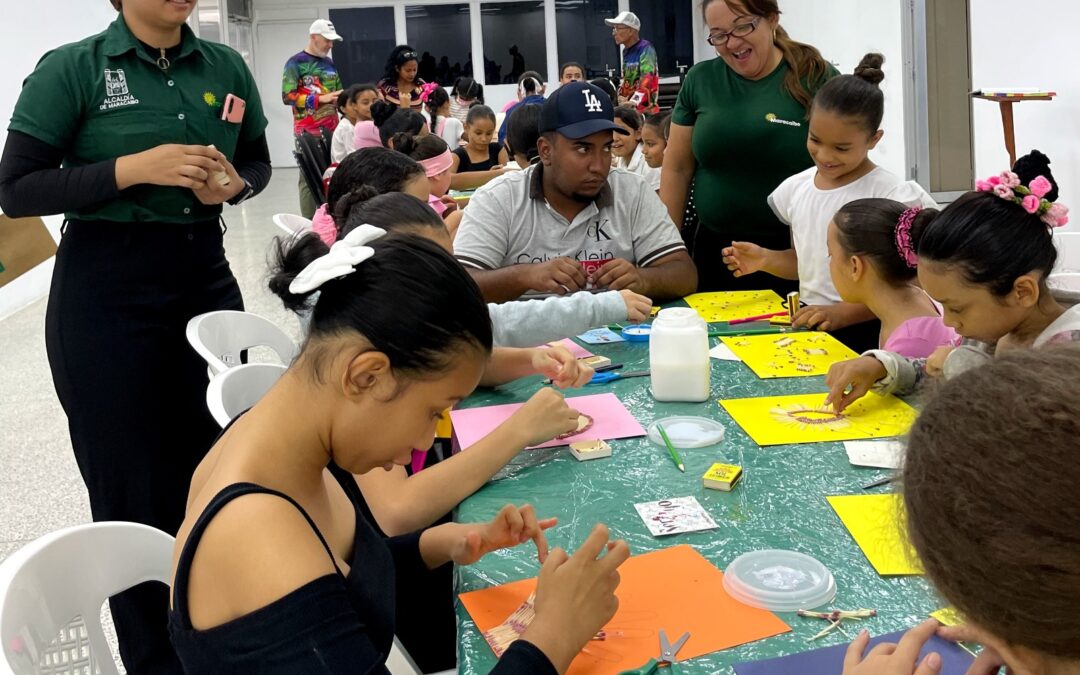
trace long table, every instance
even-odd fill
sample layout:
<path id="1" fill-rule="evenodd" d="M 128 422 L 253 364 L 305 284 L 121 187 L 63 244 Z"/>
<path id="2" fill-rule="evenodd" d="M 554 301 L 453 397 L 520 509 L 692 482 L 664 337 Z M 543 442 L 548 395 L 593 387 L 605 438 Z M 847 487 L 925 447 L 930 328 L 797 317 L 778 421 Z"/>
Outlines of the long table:
<path id="1" fill-rule="evenodd" d="M 884 471 L 851 467 L 841 443 L 758 447 L 717 403 L 717 399 L 825 392 L 824 377 L 760 380 L 744 363 L 713 360 L 711 400 L 699 404 L 654 402 L 647 378 L 636 378 L 570 391 L 568 397 L 613 391 L 644 427 L 657 419 L 684 413 L 717 419 L 726 429 L 725 439 L 718 446 L 680 451 L 687 472 L 679 473 L 665 450 L 644 437 L 612 441 L 613 457 L 579 463 L 564 449 L 546 452 L 547 462 L 521 468 L 506 478 L 491 482 L 461 504 L 455 518 L 462 523 L 490 520 L 505 503 L 534 504 L 540 517 L 558 516 L 559 525 L 548 533 L 549 544 L 573 551 L 599 521 L 608 525 L 614 537 L 625 539 L 635 554 L 688 543 L 722 571 L 736 556 L 758 549 L 788 549 L 810 554 L 833 572 L 839 591 L 830 609 L 877 608 L 877 618 L 843 626 L 850 638 L 863 626 L 876 635 L 911 627 L 942 606 L 923 577 L 879 577 L 826 501 L 828 495 L 863 493 L 861 486 L 885 475 Z M 685 673 L 729 673 L 731 664 L 789 654 L 850 641 L 837 631 L 810 644 L 807 640 L 828 625 L 824 621 L 778 612 L 793 632 L 679 663 Z M 719 529 L 659 538 L 651 536 L 632 505 L 636 503 L 694 495 L 720 525 Z M 456 569 L 455 590 L 459 593 L 535 576 L 539 570 L 534 547 L 527 545 L 485 556 L 478 564 Z M 495 665 L 495 657 L 458 601 L 459 673 L 486 673 Z M 542 385 L 538 376 L 470 396 L 462 408 L 524 401 Z M 648 368 L 648 343 L 586 345 L 589 350 L 623 364 L 626 371 Z M 740 465 L 746 474 L 731 493 L 703 489 L 700 478 L 714 461 Z"/>

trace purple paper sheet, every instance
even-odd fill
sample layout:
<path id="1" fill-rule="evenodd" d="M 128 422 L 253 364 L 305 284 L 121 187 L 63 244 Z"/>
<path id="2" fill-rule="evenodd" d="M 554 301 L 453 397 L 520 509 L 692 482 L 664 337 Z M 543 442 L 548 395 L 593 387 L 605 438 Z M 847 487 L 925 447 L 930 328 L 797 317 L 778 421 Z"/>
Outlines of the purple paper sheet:
<path id="1" fill-rule="evenodd" d="M 839 675 L 843 670 L 843 659 L 849 643 L 843 644 L 777 658 L 736 664 L 732 667 L 736 675 Z M 934 636 L 926 644 L 920 654 L 920 660 L 932 651 L 936 651 L 942 658 L 941 675 L 964 675 L 974 658 L 955 644 Z M 867 652 L 875 645 L 882 642 L 898 642 L 905 632 L 901 631 L 871 638 Z"/>

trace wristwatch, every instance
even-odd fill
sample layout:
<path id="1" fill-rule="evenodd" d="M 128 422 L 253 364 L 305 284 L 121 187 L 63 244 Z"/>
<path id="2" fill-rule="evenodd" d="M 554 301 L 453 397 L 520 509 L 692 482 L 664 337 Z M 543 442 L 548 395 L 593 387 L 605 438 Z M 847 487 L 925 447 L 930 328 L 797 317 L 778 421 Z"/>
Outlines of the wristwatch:
<path id="1" fill-rule="evenodd" d="M 244 187 L 240 193 L 228 201 L 229 204 L 235 206 L 240 204 L 255 195 L 255 190 L 247 181 L 242 179 L 244 183 Z"/>

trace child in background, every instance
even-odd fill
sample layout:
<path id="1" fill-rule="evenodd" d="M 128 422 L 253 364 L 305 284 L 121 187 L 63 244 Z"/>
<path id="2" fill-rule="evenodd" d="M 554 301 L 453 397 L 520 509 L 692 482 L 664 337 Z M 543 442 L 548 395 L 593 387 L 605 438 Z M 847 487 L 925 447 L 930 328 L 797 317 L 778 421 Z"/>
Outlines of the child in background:
<path id="1" fill-rule="evenodd" d="M 959 338 L 953 330 L 944 325 L 939 308 L 917 284 L 918 259 L 910 242 L 919 240 L 923 230 L 938 214 L 938 210 L 910 207 L 889 199 L 872 198 L 855 200 L 842 207 L 828 227 L 828 248 L 831 279 L 843 302 L 865 305 L 881 321 L 880 348 L 910 358 L 926 358 L 940 346 L 957 344 Z"/>
<path id="2" fill-rule="evenodd" d="M 377 98 L 376 86 L 369 84 L 363 85 L 352 85 L 340 94 L 337 101 L 337 109 L 342 118 L 334 132 L 331 145 L 331 162 L 336 164 L 341 162 L 347 155 L 355 149 L 355 125 L 361 122 L 371 120 L 370 107 Z"/>
<path id="3" fill-rule="evenodd" d="M 641 143 L 641 130 L 644 123 L 643 116 L 632 106 L 619 106 L 614 109 L 614 121 L 616 125 L 627 131 L 628 135 L 614 134 L 614 140 L 611 149 L 614 167 L 621 168 L 644 177 L 654 191 L 659 190 L 660 184 L 661 172 L 659 168 L 654 168 L 646 161 Z"/>
<path id="4" fill-rule="evenodd" d="M 667 144 L 667 131 L 670 127 L 670 113 L 659 113 L 646 116 L 641 131 L 641 146 L 643 155 L 648 166 L 658 171 L 658 176 L 663 163 L 664 152 Z"/>
<path id="5" fill-rule="evenodd" d="M 530 104 L 522 106 L 516 110 L 514 118 L 506 121 L 507 132 L 505 145 L 509 156 L 513 158 L 517 165 L 523 170 L 539 160 L 539 151 L 537 145 L 540 135 L 539 128 L 542 106 L 538 104 Z"/>
<path id="6" fill-rule="evenodd" d="M 872 389 L 880 393 L 912 393 L 927 375 L 951 377 L 966 369 L 986 363 L 993 354 L 1055 342 L 1080 341 L 1080 304 L 1066 310 L 1051 296 L 1046 281 L 1058 257 L 1051 230 L 1068 222 L 1068 208 L 1056 202 L 1058 190 L 1049 169 L 1049 160 L 1037 151 L 1017 161 L 1015 170 L 978 183 L 978 190 L 964 194 L 921 231 L 913 230 L 910 248 L 918 254 L 918 279 L 923 289 L 943 308 L 944 323 L 973 344 L 940 348 L 927 359 L 908 359 L 888 351 L 872 350 L 866 356 L 832 365 L 825 381 L 831 392 L 826 400 L 840 411 Z"/>
<path id="7" fill-rule="evenodd" d="M 487 305 L 491 314 L 496 346 L 525 347 L 546 343 L 582 333 L 594 327 L 625 321 L 640 323 L 649 317 L 652 304 L 648 298 L 627 290 L 595 293 L 578 293 L 567 296 Z M 448 251 L 452 251 L 451 238 L 444 223 L 429 209 L 412 197 L 398 193 L 388 193 L 368 200 L 353 208 L 342 227 L 343 234 L 363 224 L 371 224 L 389 231 L 399 231 L 422 236 L 433 241 Z"/>
<path id="8" fill-rule="evenodd" d="M 567 62 L 562 65 L 560 69 L 560 84 L 565 84 L 576 81 L 580 81 L 585 79 L 584 70 L 583 66 L 579 63 L 575 62 Z"/>
<path id="9" fill-rule="evenodd" d="M 1076 488 L 1080 483 L 1080 464 L 1076 460 L 1077 439 L 1080 435 L 1080 345 L 1014 352 L 945 384 L 918 417 L 908 437 L 902 481 L 906 513 L 905 526 L 923 568 L 942 598 L 965 618 L 967 624 L 945 629 L 931 620 L 908 632 L 894 648 L 880 645 L 863 658 L 869 636 L 864 630 L 848 649 L 843 675 L 930 675 L 941 671 L 941 655 L 931 654 L 918 663 L 921 647 L 936 632 L 941 638 L 978 643 L 984 647 L 967 673 L 978 675 L 997 673 L 1000 667 L 1018 675 L 1063 675 L 1080 672 L 1080 545 L 1075 526 L 1080 519 Z"/>
<path id="10" fill-rule="evenodd" d="M 460 77 L 455 82 L 450 93 L 450 115 L 463 124 L 465 124 L 469 110 L 474 104 L 484 104 L 483 86 L 470 77 Z"/>
<path id="11" fill-rule="evenodd" d="M 422 97 L 430 127 L 430 133 L 442 138 L 449 148 L 456 148 L 463 143 L 464 129 L 463 123 L 450 114 L 450 97 L 442 87 L 437 87 L 426 92 Z"/>
<path id="12" fill-rule="evenodd" d="M 467 145 L 453 149 L 453 161 L 451 187 L 458 190 L 464 190 L 478 187 L 503 174 L 502 167 L 507 161 L 507 152 L 499 143 L 494 141 L 496 118 L 491 108 L 483 105 L 476 105 L 469 109 L 465 124 Z"/>
<path id="13" fill-rule="evenodd" d="M 374 124 L 378 131 L 380 141 L 383 146 L 393 149 L 393 139 L 398 133 L 410 136 L 424 135 L 428 133 L 427 122 L 421 113 L 414 110 L 401 108 L 380 100 L 373 103 L 370 109 Z"/>
<path id="14" fill-rule="evenodd" d="M 452 164 L 452 154 L 446 144 L 440 137 L 430 135 L 409 139 L 403 138 L 395 144 L 398 150 L 416 160 L 424 169 L 428 179 L 430 192 L 427 197 L 427 201 L 432 210 L 442 218 L 452 238 L 460 221 L 462 214 L 453 198 L 447 196 L 450 184 L 450 171 Z"/>
<path id="15" fill-rule="evenodd" d="M 338 224 L 354 204 L 376 195 L 388 192 L 405 192 L 419 198 L 426 200 L 430 193 L 430 183 L 422 166 L 404 154 L 382 147 L 357 150 L 346 157 L 330 180 L 326 203 L 318 208 L 312 222 L 312 229 L 328 247 L 338 240 Z"/>
<path id="16" fill-rule="evenodd" d="M 506 108 L 503 122 L 499 129 L 498 136 L 499 145 L 505 144 L 507 125 L 514 111 L 524 105 L 533 104 L 543 104 L 546 88 L 543 83 L 541 74 L 535 71 L 527 71 L 519 78 L 517 93 L 517 100 Z"/>
<path id="17" fill-rule="evenodd" d="M 588 81 L 593 85 L 598 87 L 606 93 L 612 101 L 613 107 L 617 106 L 617 94 L 614 86 L 609 79 L 602 77 Z"/>
<path id="18" fill-rule="evenodd" d="M 881 68 L 884 58 L 879 54 L 866 54 L 852 75 L 833 77 L 817 93 L 810 111 L 807 147 L 815 166 L 784 181 L 767 199 L 779 219 L 791 228 L 793 248 L 781 251 L 770 250 L 748 242 L 734 242 L 722 251 L 723 261 L 737 277 L 761 271 L 786 279 L 799 279 L 801 301 L 808 304 L 795 315 L 795 325 L 834 333 L 837 338 L 858 352 L 877 346 L 880 326 L 873 314 L 863 305 L 843 302 L 829 276 L 826 247 L 828 224 L 841 206 L 855 199 L 877 197 L 892 199 L 913 206 L 937 207 L 929 195 L 916 183 L 903 180 L 873 163 L 868 156 L 884 134 L 880 127 L 884 109 L 884 98 L 879 86 L 884 76 Z"/>

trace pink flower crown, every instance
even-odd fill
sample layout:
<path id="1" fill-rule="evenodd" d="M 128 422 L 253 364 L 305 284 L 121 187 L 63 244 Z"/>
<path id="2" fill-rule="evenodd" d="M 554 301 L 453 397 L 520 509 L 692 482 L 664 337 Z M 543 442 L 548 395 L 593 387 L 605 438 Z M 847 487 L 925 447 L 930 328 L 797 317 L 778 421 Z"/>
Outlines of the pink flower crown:
<path id="1" fill-rule="evenodd" d="M 918 267 L 918 257 L 914 250 L 911 234 L 911 229 L 915 219 L 922 210 L 921 206 L 919 207 L 912 207 L 904 210 L 898 220 L 895 230 L 895 240 L 898 252 L 905 263 L 909 268 L 914 269 Z"/>
<path id="2" fill-rule="evenodd" d="M 1026 186 L 1022 185 L 1018 175 L 1011 171 L 1006 171 L 997 176 L 992 176 L 985 180 L 976 181 L 976 190 L 980 192 L 990 192 L 1001 198 L 1020 205 L 1027 213 L 1040 216 L 1041 220 L 1052 227 L 1062 227 L 1069 222 L 1069 208 L 1062 204 L 1048 201 L 1044 198 L 1054 187 L 1045 176 L 1038 176 Z"/>

